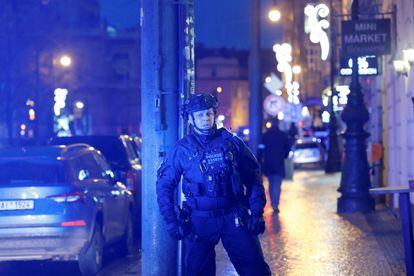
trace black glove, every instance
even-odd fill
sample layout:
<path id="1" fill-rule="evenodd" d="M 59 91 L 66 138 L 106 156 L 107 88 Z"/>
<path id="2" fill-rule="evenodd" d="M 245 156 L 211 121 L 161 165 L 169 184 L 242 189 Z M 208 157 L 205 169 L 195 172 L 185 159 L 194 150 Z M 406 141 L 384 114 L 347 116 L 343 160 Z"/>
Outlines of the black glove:
<path id="1" fill-rule="evenodd" d="M 262 216 L 257 216 L 251 215 L 248 219 L 247 225 L 247 229 L 254 235 L 257 235 L 262 234 L 265 230 L 265 222 Z"/>
<path id="2" fill-rule="evenodd" d="M 168 223 L 166 227 L 167 231 L 172 238 L 178 240 L 182 240 L 184 237 L 184 229 L 182 225 L 179 221 L 173 221 L 175 222 Z"/>

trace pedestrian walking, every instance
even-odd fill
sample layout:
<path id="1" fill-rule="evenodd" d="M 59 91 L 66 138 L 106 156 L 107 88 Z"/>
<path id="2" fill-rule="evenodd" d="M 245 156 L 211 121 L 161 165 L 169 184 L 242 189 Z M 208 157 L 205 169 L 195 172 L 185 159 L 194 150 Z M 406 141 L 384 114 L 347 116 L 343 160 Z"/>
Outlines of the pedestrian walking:
<path id="1" fill-rule="evenodd" d="M 299 132 L 294 122 L 291 122 L 289 129 L 287 134 L 290 147 L 292 147 L 293 146 L 295 142 L 298 137 Z"/>
<path id="2" fill-rule="evenodd" d="M 286 133 L 285 133 L 279 129 L 279 122 L 277 118 L 273 118 L 271 122 L 271 126 L 266 133 L 264 133 L 262 138 L 264 147 L 263 156 L 263 171 L 269 182 L 269 193 L 271 204 L 275 214 L 279 213 L 279 202 L 280 198 L 282 181 L 285 176 L 285 158 L 287 158 L 290 152 L 291 144 Z"/>
<path id="3" fill-rule="evenodd" d="M 187 135 L 179 141 L 158 170 L 157 189 L 157 198 L 160 210 L 166 222 L 166 227 L 171 237 L 179 240 L 184 238 L 184 267 L 185 275 L 215 275 L 216 266 L 215 261 L 215 246 L 221 240 L 237 272 L 241 275 L 271 275 L 270 269 L 264 259 L 258 235 L 264 232 L 265 226 L 263 215 L 263 211 L 266 201 L 264 190 L 261 179 L 260 166 L 255 157 L 242 140 L 228 131 L 224 128 L 217 129 L 215 122 L 217 107 L 217 98 L 211 94 L 198 94 L 190 97 L 186 109 L 192 129 L 191 134 Z M 186 208 L 177 214 L 174 207 L 174 192 L 182 176 L 182 188 L 186 201 Z"/>

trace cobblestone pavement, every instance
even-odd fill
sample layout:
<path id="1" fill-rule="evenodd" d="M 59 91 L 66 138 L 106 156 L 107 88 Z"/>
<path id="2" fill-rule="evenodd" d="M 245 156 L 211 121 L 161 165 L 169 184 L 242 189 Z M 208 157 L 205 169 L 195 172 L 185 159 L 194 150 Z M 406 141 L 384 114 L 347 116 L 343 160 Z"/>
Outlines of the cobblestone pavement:
<path id="1" fill-rule="evenodd" d="M 279 215 L 272 215 L 272 210 L 270 206 L 266 206 L 266 232 L 260 237 L 265 257 L 274 275 L 405 275 L 405 269 L 401 229 L 398 218 L 388 209 L 377 205 L 377 212 L 365 214 L 357 213 L 340 215 L 336 214 L 336 205 L 339 194 L 336 190 L 340 182 L 340 174 L 326 175 L 321 171 L 297 171 L 294 176 L 294 181 L 283 181 Z M 217 253 L 217 275 L 237 275 L 221 245 Z"/>

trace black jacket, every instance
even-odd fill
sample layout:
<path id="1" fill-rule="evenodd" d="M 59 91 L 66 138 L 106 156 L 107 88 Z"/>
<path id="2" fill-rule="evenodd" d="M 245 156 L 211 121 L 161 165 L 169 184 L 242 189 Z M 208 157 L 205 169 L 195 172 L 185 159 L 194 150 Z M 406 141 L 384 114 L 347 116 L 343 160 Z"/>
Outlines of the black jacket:
<path id="1" fill-rule="evenodd" d="M 205 181 L 205 177 L 200 168 L 200 151 L 218 147 L 230 149 L 234 155 L 234 167 L 240 175 L 241 182 L 245 189 L 245 195 L 248 199 L 249 207 L 253 215 L 262 215 L 266 200 L 261 177 L 260 166 L 256 159 L 252 153 L 242 140 L 222 127 L 209 137 L 198 135 L 194 133 L 187 135 L 178 142 L 159 168 L 157 182 L 157 200 L 162 214 L 168 223 L 176 220 L 176 214 L 174 210 L 174 192 L 182 176 L 183 178 L 183 192 L 187 199 L 192 196 L 189 191 L 196 189 L 190 186 Z M 229 200 L 238 200 L 236 196 L 232 195 Z M 231 183 L 226 184 L 231 186 Z"/>
<path id="2" fill-rule="evenodd" d="M 268 130 L 262 137 L 264 146 L 265 146 L 263 154 L 263 171 L 266 176 L 271 175 L 278 175 L 284 177 L 285 173 L 284 159 L 288 157 L 290 149 L 290 143 L 286 134 L 278 128 L 274 127 Z"/>

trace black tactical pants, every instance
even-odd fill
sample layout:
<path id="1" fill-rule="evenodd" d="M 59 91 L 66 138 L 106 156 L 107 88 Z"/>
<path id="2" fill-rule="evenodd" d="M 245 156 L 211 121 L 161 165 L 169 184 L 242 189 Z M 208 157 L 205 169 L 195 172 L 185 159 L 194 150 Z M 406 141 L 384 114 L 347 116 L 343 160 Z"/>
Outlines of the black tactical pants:
<path id="1" fill-rule="evenodd" d="M 216 268 L 215 259 L 215 246 L 221 238 L 222 243 L 228 254 L 230 259 L 239 275 L 253 275 L 257 276 L 266 275 L 271 275 L 269 267 L 265 261 L 258 237 L 253 235 L 245 227 L 235 227 L 235 214 L 231 212 L 225 216 L 211 217 L 200 217 L 192 215 L 191 220 L 194 233 L 199 237 L 195 240 L 186 238 L 184 243 L 185 249 L 185 255 L 184 264 L 185 276 L 201 275 L 204 276 L 215 275 Z"/>

